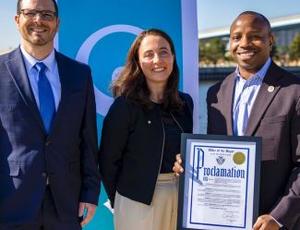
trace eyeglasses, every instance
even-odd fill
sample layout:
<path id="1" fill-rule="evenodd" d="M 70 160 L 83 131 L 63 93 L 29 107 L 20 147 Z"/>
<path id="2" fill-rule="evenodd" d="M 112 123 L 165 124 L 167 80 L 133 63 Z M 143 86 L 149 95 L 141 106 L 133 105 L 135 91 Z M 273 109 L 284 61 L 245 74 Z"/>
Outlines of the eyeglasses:
<path id="1" fill-rule="evenodd" d="M 49 10 L 36 10 L 22 9 L 21 11 L 20 9 L 20 14 L 23 14 L 25 18 L 30 19 L 32 19 L 35 18 L 38 14 L 42 20 L 48 21 L 52 21 L 57 17 L 57 13 Z"/>

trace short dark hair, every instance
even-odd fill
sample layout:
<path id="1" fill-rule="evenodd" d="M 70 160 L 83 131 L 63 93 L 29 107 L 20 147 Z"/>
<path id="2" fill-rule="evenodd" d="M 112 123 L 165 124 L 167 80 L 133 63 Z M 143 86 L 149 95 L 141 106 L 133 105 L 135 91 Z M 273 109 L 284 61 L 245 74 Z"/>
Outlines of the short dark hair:
<path id="1" fill-rule="evenodd" d="M 241 16 L 246 15 L 251 15 L 261 19 L 267 27 L 270 33 L 271 31 L 271 25 L 269 21 L 263 14 L 253 11 L 245 11 L 241 13 L 240 13 L 236 18 L 231 25 L 232 28 L 232 26 Z M 231 31 L 231 28 L 230 29 Z"/>
<path id="2" fill-rule="evenodd" d="M 150 108 L 152 104 L 149 97 L 150 93 L 145 77 L 141 68 L 139 64 L 139 57 L 138 53 L 141 43 L 145 37 L 150 36 L 148 35 L 160 36 L 165 39 L 168 43 L 170 47 L 173 57 L 174 55 L 173 69 L 168 80 L 164 94 L 162 104 L 164 109 L 169 110 L 177 110 L 182 108 L 183 102 L 179 96 L 178 88 L 179 78 L 179 68 L 177 64 L 174 45 L 170 36 L 163 31 L 158 29 L 149 29 L 140 33 L 136 38 L 132 44 L 128 52 L 127 57 L 126 63 L 124 68 L 121 72 L 118 78 L 113 82 L 112 87 L 112 91 L 114 96 L 118 96 L 122 95 L 131 100 L 147 108 Z"/>
<path id="3" fill-rule="evenodd" d="M 22 0 L 18 0 L 17 5 L 17 14 L 20 14 L 21 10 L 21 8 Z M 53 3 L 55 9 L 55 13 L 57 17 L 58 15 L 58 4 L 57 6 L 56 0 L 51 0 Z"/>

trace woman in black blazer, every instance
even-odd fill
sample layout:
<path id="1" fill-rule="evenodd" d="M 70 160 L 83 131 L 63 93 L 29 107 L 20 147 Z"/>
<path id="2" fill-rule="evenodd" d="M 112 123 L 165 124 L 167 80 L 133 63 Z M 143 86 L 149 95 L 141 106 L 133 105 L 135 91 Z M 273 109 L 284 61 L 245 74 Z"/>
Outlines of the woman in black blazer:
<path id="1" fill-rule="evenodd" d="M 104 120 L 99 155 L 100 170 L 105 188 L 115 212 L 115 230 L 146 230 L 150 229 L 163 230 L 175 230 L 177 219 L 177 196 L 178 190 L 177 179 L 172 170 L 176 155 L 180 150 L 180 137 L 182 132 L 191 133 L 193 124 L 192 120 L 193 104 L 191 97 L 187 94 L 178 91 L 179 71 L 176 61 L 174 45 L 170 37 L 161 30 L 151 29 L 143 32 L 135 39 L 129 51 L 125 67 L 116 81 L 112 84 L 112 90 L 116 98 Z"/>

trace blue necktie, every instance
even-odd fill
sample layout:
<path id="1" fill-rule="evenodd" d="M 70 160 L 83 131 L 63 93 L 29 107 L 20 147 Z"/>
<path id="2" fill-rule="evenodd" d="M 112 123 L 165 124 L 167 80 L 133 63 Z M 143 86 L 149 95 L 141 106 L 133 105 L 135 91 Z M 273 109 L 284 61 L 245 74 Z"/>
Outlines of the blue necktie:
<path id="1" fill-rule="evenodd" d="M 55 110 L 55 105 L 54 98 L 50 83 L 49 82 L 46 76 L 45 72 L 47 68 L 45 64 L 43 62 L 40 62 L 36 63 L 35 67 L 38 71 L 38 85 L 39 103 L 39 107 L 44 126 L 47 133 L 49 133 L 52 121 L 54 116 Z"/>

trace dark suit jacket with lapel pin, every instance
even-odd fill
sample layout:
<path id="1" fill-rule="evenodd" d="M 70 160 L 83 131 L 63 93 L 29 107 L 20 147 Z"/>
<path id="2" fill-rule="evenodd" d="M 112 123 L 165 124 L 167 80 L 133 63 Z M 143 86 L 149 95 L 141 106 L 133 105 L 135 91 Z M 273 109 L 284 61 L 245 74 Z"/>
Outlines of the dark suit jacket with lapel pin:
<path id="1" fill-rule="evenodd" d="M 30 85 L 20 49 L 18 48 L 10 53 L 0 56 L 0 187 L 0 223 L 22 223 L 35 218 L 43 201 L 47 176 L 49 179 L 49 183 L 59 217 L 64 220 L 71 220 L 78 217 L 78 202 L 84 202 L 98 204 L 99 186 L 99 178 L 96 160 L 97 144 L 95 103 L 90 68 L 86 65 L 75 61 L 57 52 L 55 53 L 61 85 L 61 100 L 48 136 L 45 130 Z"/>
<path id="2" fill-rule="evenodd" d="M 300 229 L 300 222 L 296 223 L 300 218 L 300 176 L 299 172 L 300 154 L 300 79 L 272 63 L 266 74 L 251 111 L 246 130 L 245 136 L 258 136 L 262 137 L 262 152 L 259 214 L 270 214 L 283 225 L 289 229 Z M 208 126 L 207 130 L 208 134 L 233 135 L 232 110 L 236 74 L 232 73 L 224 81 L 212 86 L 209 90 L 207 95 L 208 117 Z"/>

